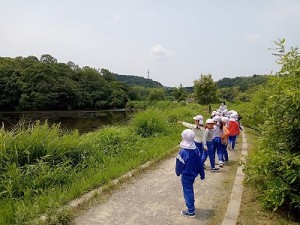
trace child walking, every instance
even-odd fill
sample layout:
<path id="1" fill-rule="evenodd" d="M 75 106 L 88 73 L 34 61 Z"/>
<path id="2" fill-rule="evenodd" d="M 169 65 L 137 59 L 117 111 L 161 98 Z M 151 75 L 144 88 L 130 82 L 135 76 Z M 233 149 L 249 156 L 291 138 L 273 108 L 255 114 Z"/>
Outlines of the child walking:
<path id="1" fill-rule="evenodd" d="M 202 115 L 198 115 L 194 117 L 193 116 L 194 122 L 194 124 L 191 124 L 186 122 L 178 121 L 178 123 L 180 123 L 184 126 L 188 128 L 189 128 L 195 132 L 195 136 L 194 141 L 196 145 L 196 146 L 200 151 L 201 158 L 202 158 L 203 152 L 203 138 L 205 129 L 203 125 L 203 117 Z"/>
<path id="2" fill-rule="evenodd" d="M 223 159 L 223 155 L 222 146 L 221 137 L 223 133 L 223 125 L 220 116 L 216 116 L 212 119 L 214 120 L 214 124 L 212 132 L 212 148 L 214 157 L 215 157 L 216 152 L 218 157 L 219 163 L 219 167 L 223 167 L 224 163 Z"/>
<path id="3" fill-rule="evenodd" d="M 181 211 L 181 214 L 188 217 L 195 217 L 196 215 L 195 211 L 194 198 L 194 190 L 193 185 L 196 177 L 199 175 L 201 180 L 205 179 L 205 175 L 199 149 L 196 146 L 194 142 L 195 134 L 191 129 L 186 129 L 181 133 L 182 139 L 180 144 L 181 148 L 176 158 L 176 164 L 175 171 L 177 176 L 181 176 L 181 181 L 183 189 L 183 193 L 187 209 Z"/>
<path id="4" fill-rule="evenodd" d="M 215 165 L 215 155 L 213 151 L 212 144 L 212 139 L 214 122 L 213 119 L 207 119 L 206 122 L 204 137 L 203 142 L 203 147 L 204 151 L 202 156 L 203 166 L 208 156 L 210 161 L 211 172 L 218 172 L 220 168 L 216 168 Z"/>
<path id="5" fill-rule="evenodd" d="M 236 121 L 237 119 L 235 115 L 231 115 L 229 121 L 229 127 L 228 125 L 229 133 L 229 148 L 232 150 L 234 150 L 236 141 L 237 135 L 239 135 L 240 131 L 239 125 L 237 121 Z"/>
<path id="6" fill-rule="evenodd" d="M 222 145 L 222 149 L 223 153 L 224 161 L 229 161 L 227 148 L 229 135 L 228 123 L 229 121 L 228 117 L 222 117 L 223 129 L 223 133 L 221 137 Z"/>

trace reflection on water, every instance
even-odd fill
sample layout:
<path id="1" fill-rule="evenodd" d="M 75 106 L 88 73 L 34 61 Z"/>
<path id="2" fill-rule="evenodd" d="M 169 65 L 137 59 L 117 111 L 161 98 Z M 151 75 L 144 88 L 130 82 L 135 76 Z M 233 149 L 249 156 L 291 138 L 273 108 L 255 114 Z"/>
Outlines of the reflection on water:
<path id="1" fill-rule="evenodd" d="M 95 130 L 105 125 L 123 125 L 127 123 L 133 114 L 134 113 L 130 111 L 120 110 L 114 111 L 41 111 L 19 112 L 0 112 L 0 123 L 3 124 L 6 130 L 9 130 L 21 120 L 23 120 L 26 122 L 33 122 L 37 120 L 44 122 L 46 119 L 51 126 L 54 123 L 61 123 L 61 128 L 72 129 L 78 129 L 79 133 L 83 133 Z"/>

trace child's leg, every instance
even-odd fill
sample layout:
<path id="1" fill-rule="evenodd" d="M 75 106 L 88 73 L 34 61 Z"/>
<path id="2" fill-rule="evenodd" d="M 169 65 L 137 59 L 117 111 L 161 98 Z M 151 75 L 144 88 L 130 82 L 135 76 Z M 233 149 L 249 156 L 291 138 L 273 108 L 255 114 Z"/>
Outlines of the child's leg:
<path id="1" fill-rule="evenodd" d="M 229 161 L 227 149 L 227 144 L 222 144 L 223 154 L 223 155 L 225 161 Z"/>
<path id="2" fill-rule="evenodd" d="M 204 170 L 205 168 L 205 162 L 208 156 L 208 150 L 203 150 L 202 159 L 201 157 L 202 160 Z"/>
<path id="3" fill-rule="evenodd" d="M 229 136 L 228 140 L 228 144 L 230 151 L 232 148 L 232 146 L 233 136 Z"/>
<path id="4" fill-rule="evenodd" d="M 235 135 L 236 136 L 232 136 L 232 150 L 234 150 L 236 142 L 236 140 L 237 136 Z"/>
<path id="5" fill-rule="evenodd" d="M 197 148 L 199 149 L 200 153 L 200 157 L 202 160 L 203 150 L 203 144 L 198 142 L 195 142 Z"/>
<path id="6" fill-rule="evenodd" d="M 219 162 L 220 163 L 222 164 L 223 162 L 223 153 L 221 139 L 220 137 L 216 137 L 215 140 L 216 138 L 215 142 L 217 154 Z"/>
<path id="7" fill-rule="evenodd" d="M 214 168 L 215 168 L 215 155 L 213 151 L 212 144 L 212 142 L 207 142 L 207 146 L 208 148 L 207 152 L 210 160 L 211 169 Z"/>
<path id="8" fill-rule="evenodd" d="M 193 177 L 189 177 L 182 175 L 181 178 L 181 180 L 183 188 L 183 192 L 186 205 L 189 213 L 193 213 L 195 212 L 195 208 L 194 203 L 195 202 L 194 197 L 194 191 L 193 186 L 195 178 Z"/>

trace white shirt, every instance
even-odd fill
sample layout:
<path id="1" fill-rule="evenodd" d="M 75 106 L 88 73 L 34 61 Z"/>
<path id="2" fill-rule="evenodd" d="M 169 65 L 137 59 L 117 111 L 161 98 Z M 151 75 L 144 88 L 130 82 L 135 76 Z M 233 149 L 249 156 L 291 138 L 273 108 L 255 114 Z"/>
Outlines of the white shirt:
<path id="1" fill-rule="evenodd" d="M 204 127 L 199 127 L 198 125 L 198 129 L 196 124 L 192 124 L 184 122 L 182 122 L 182 125 L 193 130 L 195 132 L 195 136 L 194 140 L 195 142 L 202 143 L 203 142 L 204 132 L 205 131 Z"/>

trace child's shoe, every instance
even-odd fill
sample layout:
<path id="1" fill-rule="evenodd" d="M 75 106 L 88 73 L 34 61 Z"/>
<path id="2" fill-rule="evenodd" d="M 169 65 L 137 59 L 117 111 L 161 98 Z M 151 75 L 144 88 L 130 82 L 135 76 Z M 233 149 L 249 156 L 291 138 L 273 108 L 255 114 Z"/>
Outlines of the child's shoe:
<path id="1" fill-rule="evenodd" d="M 222 168 L 224 164 L 223 161 L 220 161 L 219 163 L 219 167 L 221 167 Z"/>
<path id="2" fill-rule="evenodd" d="M 211 168 L 211 172 L 219 172 L 220 168 Z"/>
<path id="3" fill-rule="evenodd" d="M 192 218 L 196 216 L 195 212 L 191 213 L 189 213 L 187 209 L 186 210 L 182 210 L 181 213 L 182 215 L 188 217 L 192 217 Z"/>

